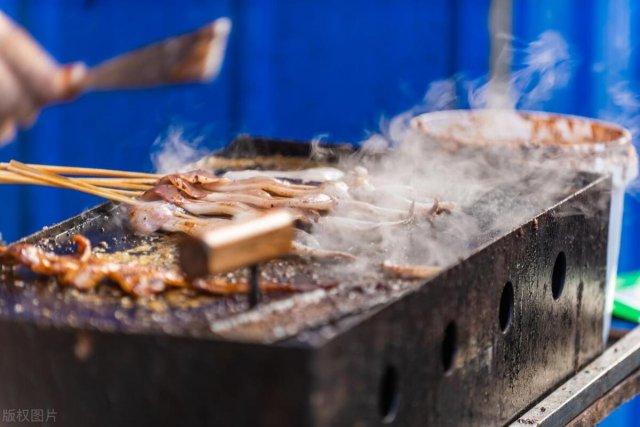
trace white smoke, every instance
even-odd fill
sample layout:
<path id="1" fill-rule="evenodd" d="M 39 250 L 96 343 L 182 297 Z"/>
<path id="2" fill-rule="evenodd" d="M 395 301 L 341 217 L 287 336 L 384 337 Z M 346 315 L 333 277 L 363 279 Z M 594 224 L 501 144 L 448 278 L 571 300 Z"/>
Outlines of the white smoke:
<path id="1" fill-rule="evenodd" d="M 179 127 L 171 127 L 167 132 L 166 136 L 157 138 L 153 145 L 156 151 L 151 154 L 151 157 L 154 168 L 157 173 L 166 174 L 182 171 L 187 165 L 191 164 L 204 156 L 208 151 L 201 147 L 203 137 L 199 137 L 189 140 L 185 138 L 183 129 Z"/>
<path id="2" fill-rule="evenodd" d="M 538 38 L 523 48 L 509 46 L 505 49 L 512 49 L 510 56 L 517 59 L 507 82 L 503 82 L 508 92 L 496 104 L 495 94 L 492 90 L 497 82 L 490 80 L 485 83 L 480 79 L 473 81 L 467 82 L 469 105 L 473 108 L 501 108 L 540 109 L 544 101 L 548 101 L 556 90 L 565 86 L 571 79 L 573 66 L 569 45 L 557 31 L 549 30 L 540 34 Z"/>
<path id="3" fill-rule="evenodd" d="M 470 81 L 459 75 L 431 83 L 422 104 L 381 124 L 381 130 L 362 143 L 362 153 L 341 160 L 339 167 L 349 172 L 344 180 L 349 184 L 349 198 L 372 203 L 382 209 L 403 209 L 407 215 L 399 222 L 374 217 L 363 223 L 350 204 L 338 205 L 335 211 L 312 227 L 313 234 L 322 248 L 348 252 L 359 256 L 360 261 L 349 265 L 347 273 L 364 268 L 370 269 L 386 260 L 406 264 L 448 266 L 491 239 L 533 217 L 572 191 L 576 172 L 565 164 L 565 159 L 554 159 L 545 152 L 504 145 L 489 147 L 452 147 L 412 126 L 412 120 L 418 113 L 450 109 L 458 104 L 458 88 L 466 88 L 469 104 L 475 108 L 491 107 L 487 79 Z M 547 31 L 521 51 L 524 60 L 514 70 L 508 81 L 510 106 L 532 108 L 549 99 L 555 89 L 566 84 L 571 76 L 571 63 L 568 45 L 557 32 Z M 173 172 L 198 159 L 204 152 L 198 148 L 198 141 L 188 143 L 179 129 L 171 129 L 166 137 L 156 143 L 162 149 L 152 157 L 157 170 L 162 173 Z M 502 114 L 503 119 L 487 123 L 488 135 L 509 135 L 515 121 Z M 439 203 L 452 202 L 455 206 L 450 214 L 426 215 L 420 206 L 432 206 L 434 199 Z M 321 160 L 330 155 L 319 144 L 322 138 L 317 138 L 312 149 L 314 159 Z M 575 214 L 587 214 L 589 209 L 577 209 Z M 512 118 L 519 118 L 514 111 Z"/>
<path id="4" fill-rule="evenodd" d="M 433 82 L 429 85 L 428 89 L 423 98 L 424 103 L 423 110 L 428 111 L 437 111 L 455 108 L 457 101 L 457 77 L 439 80 Z"/>
<path id="5" fill-rule="evenodd" d="M 631 84 L 627 81 L 620 81 L 607 88 L 607 94 L 609 98 L 610 104 L 601 111 L 600 115 L 603 119 L 615 122 L 627 128 L 637 139 L 638 131 L 640 131 L 640 100 L 636 91 L 632 89 Z"/>
<path id="6" fill-rule="evenodd" d="M 323 248 L 357 254 L 363 260 L 354 267 L 371 269 L 386 260 L 401 264 L 448 266 L 497 236 L 522 224 L 575 190 L 576 169 L 568 165 L 575 161 L 569 153 L 559 156 L 550 155 L 550 151 L 527 146 L 528 141 L 533 140 L 532 125 L 514 111 L 489 112 L 476 122 L 451 115 L 449 135 L 472 133 L 465 143 L 457 145 L 425 132 L 412 124 L 412 119 L 419 113 L 451 109 L 460 104 L 458 88 L 466 88 L 469 105 L 473 108 L 492 108 L 491 82 L 486 79 L 467 80 L 461 75 L 430 83 L 422 104 L 381 124 L 381 131 L 360 144 L 362 153 L 343 160 L 340 167 L 350 171 L 345 180 L 351 185 L 349 197 L 370 202 L 382 207 L 405 206 L 407 219 L 402 225 L 381 221 L 379 226 L 369 224 L 363 229 L 362 224 L 350 221 L 354 215 L 348 203 L 331 213 L 328 221 L 322 221 L 312 229 Z M 571 76 L 572 64 L 568 45 L 557 32 L 547 31 L 529 45 L 517 51 L 523 58 L 508 78 L 507 105 L 513 109 L 517 107 L 535 108 L 551 98 L 555 90 L 567 84 Z M 417 215 L 415 206 L 434 200 L 456 204 L 451 213 L 433 216 Z M 566 215 L 585 215 L 602 206 L 574 206 Z M 559 121 L 545 139 L 566 131 L 565 123 Z M 580 133 L 584 127 L 571 125 L 570 130 Z M 568 135 L 568 139 L 585 137 L 577 135 Z M 354 264 L 344 273 L 351 274 Z"/>
<path id="7" fill-rule="evenodd" d="M 345 179 L 350 185 L 350 196 L 356 199 L 367 201 L 384 208 L 403 208 L 406 212 L 406 221 L 396 224 L 378 219 L 378 225 L 368 224 L 364 227 L 349 220 L 355 216 L 347 203 L 342 210 L 339 201 L 336 210 L 329 215 L 329 220 L 320 221 L 312 230 L 323 248 L 348 252 L 357 255 L 365 261 L 349 267 L 345 274 L 351 274 L 353 269 L 365 267 L 371 270 L 385 261 L 401 264 L 447 266 L 456 262 L 493 238 L 520 225 L 556 202 L 571 191 L 576 172 L 555 161 L 535 152 L 502 146 L 497 149 L 464 148 L 453 150 L 411 126 L 406 114 L 390 121 L 384 132 L 373 136 L 363 143 L 363 153 L 343 160 L 341 167 L 352 172 Z M 420 205 L 430 203 L 434 198 L 440 203 L 453 202 L 455 206 L 450 214 L 444 213 L 434 216 L 417 213 Z M 383 155 L 378 155 L 382 148 L 392 148 Z M 370 146 L 374 146 L 374 155 L 370 155 Z M 376 218 L 369 218 L 375 224 Z"/>

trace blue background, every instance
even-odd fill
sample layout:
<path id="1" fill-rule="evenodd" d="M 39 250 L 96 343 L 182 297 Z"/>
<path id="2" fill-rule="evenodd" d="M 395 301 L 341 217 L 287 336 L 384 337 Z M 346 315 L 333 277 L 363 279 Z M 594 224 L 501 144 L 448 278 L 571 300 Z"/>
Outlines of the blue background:
<path id="1" fill-rule="evenodd" d="M 74 165 L 151 171 L 150 153 L 156 139 L 164 135 L 173 124 L 183 127 L 188 138 L 201 137 L 206 148 L 219 148 L 240 132 L 269 136 L 307 140 L 324 134 L 328 140 L 357 142 L 379 128 L 379 122 L 420 103 L 430 82 L 456 75 L 471 79 L 487 75 L 489 61 L 488 0 L 327 0 L 320 2 L 262 0 L 0 0 L 0 8 L 29 29 L 60 63 L 81 60 L 91 65 L 149 42 L 193 29 L 219 16 L 230 16 L 234 24 L 226 60 L 219 80 L 209 85 L 175 87 L 136 92 L 94 93 L 72 103 L 46 109 L 31 130 L 20 133 L 15 143 L 0 150 L 1 160 L 18 159 L 25 162 Z M 571 47 L 573 79 L 539 107 L 551 111 L 613 119 L 634 129 L 638 106 L 623 108 L 612 101 L 609 89 L 622 81 L 633 92 L 640 74 L 637 52 L 639 21 L 637 2 L 630 0 L 513 0 L 513 31 L 515 43 L 526 44 L 548 29 L 559 30 Z M 97 199 L 64 190 L 21 186 L 0 186 L 0 199 L 7 205 L 0 212 L 0 230 L 9 242 L 99 203 Z M 626 202 L 620 271 L 640 268 L 637 243 L 640 232 L 640 200 L 629 195 Z M 622 423 L 633 411 L 627 406 L 614 415 Z"/>

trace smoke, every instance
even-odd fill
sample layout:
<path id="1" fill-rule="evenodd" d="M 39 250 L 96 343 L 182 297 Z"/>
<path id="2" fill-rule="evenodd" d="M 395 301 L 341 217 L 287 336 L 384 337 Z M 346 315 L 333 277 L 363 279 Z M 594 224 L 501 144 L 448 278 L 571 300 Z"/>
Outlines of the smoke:
<path id="1" fill-rule="evenodd" d="M 448 266 L 500 235 L 521 225 L 576 190 L 577 165 L 584 166 L 586 160 L 567 150 L 558 157 L 558 151 L 540 146 L 561 135 L 569 141 L 588 141 L 592 136 L 591 127 L 559 120 L 544 131 L 515 112 L 516 107 L 535 108 L 551 98 L 555 90 L 569 83 L 573 66 L 568 45 L 557 32 L 547 31 L 529 45 L 515 51 L 522 59 L 506 81 L 508 105 L 512 110 L 479 110 L 471 115 L 449 110 L 421 127 L 416 116 L 420 113 L 447 110 L 461 104 L 460 88 L 465 88 L 468 104 L 473 108 L 493 107 L 495 82 L 484 78 L 470 81 L 460 74 L 430 84 L 421 104 L 391 119 L 382 122 L 380 131 L 361 143 L 360 153 L 341 160 L 340 167 L 348 172 L 343 180 L 348 186 L 347 194 L 341 193 L 335 210 L 313 227 L 313 233 L 323 248 L 359 255 L 360 262 L 351 265 L 341 272 L 347 274 L 366 268 L 370 270 L 385 261 L 410 265 Z M 565 215 L 587 215 L 603 206 L 574 206 Z M 450 213 L 435 214 L 427 208 L 434 206 L 453 206 Z M 356 209 L 361 201 L 373 205 L 374 213 Z M 395 209 L 393 218 L 383 217 L 390 212 L 380 209 Z"/>
<path id="2" fill-rule="evenodd" d="M 502 108 L 537 109 L 541 108 L 544 102 L 549 100 L 557 89 L 564 87 L 571 79 L 574 63 L 571 58 L 569 45 L 559 33 L 551 29 L 540 34 L 538 38 L 524 47 L 509 45 L 505 48 L 513 51 L 503 55 L 515 58 L 511 73 L 508 77 L 506 82 L 496 81 L 500 76 L 490 80 L 485 83 L 483 79 L 465 82 L 468 92 L 468 101 L 471 108 Z M 496 86 L 505 89 L 506 93 L 496 94 Z M 512 42 L 517 45 L 521 43 Z"/>
<path id="3" fill-rule="evenodd" d="M 527 45 L 512 39 L 512 44 L 507 44 L 505 48 L 509 52 L 503 52 L 501 56 L 514 58 L 514 62 L 511 66 L 512 71 L 506 76 L 484 76 L 471 78 L 463 73 L 457 73 L 450 77 L 434 81 L 430 83 L 421 103 L 413 107 L 402 115 L 414 115 L 426 112 L 447 110 L 457 108 L 486 109 L 539 109 L 543 107 L 544 102 L 550 100 L 558 89 L 564 88 L 571 79 L 576 62 L 571 56 L 570 46 L 558 32 L 549 30 L 540 34 L 537 39 Z M 380 132 L 386 132 L 387 122 L 382 122 Z"/>
<path id="4" fill-rule="evenodd" d="M 157 138 L 153 145 L 156 151 L 151 154 L 151 157 L 154 168 L 157 173 L 166 174 L 181 171 L 188 165 L 193 163 L 205 155 L 208 150 L 201 148 L 202 138 L 200 137 L 188 140 L 184 137 L 184 130 L 180 127 L 170 127 L 165 136 Z"/>
<path id="5" fill-rule="evenodd" d="M 516 106 L 526 109 L 539 107 L 541 102 L 549 100 L 555 89 L 563 87 L 570 81 L 572 69 L 568 44 L 558 32 L 552 31 L 545 31 L 535 41 L 528 45 L 525 51 L 524 65 L 521 69 L 514 72 L 511 79 L 511 89 L 515 98 L 519 101 Z"/>
<path id="6" fill-rule="evenodd" d="M 628 129 L 635 137 L 636 143 L 638 132 L 640 129 L 640 100 L 636 92 L 628 81 L 620 81 L 607 88 L 607 94 L 610 102 L 608 106 L 601 111 L 599 115 L 605 120 L 615 122 Z"/>
<path id="7" fill-rule="evenodd" d="M 457 100 L 457 77 L 446 79 L 438 80 L 430 84 L 423 98 L 424 103 L 421 109 L 425 112 L 445 110 L 455 108 Z"/>
<path id="8" fill-rule="evenodd" d="M 416 124 L 417 114 L 451 109 L 461 104 L 461 96 L 473 108 L 494 107 L 496 82 L 485 78 L 470 80 L 460 74 L 430 84 L 421 104 L 381 124 L 380 131 L 361 143 L 361 152 L 341 159 L 338 167 L 348 173 L 331 190 L 338 201 L 334 210 L 311 227 L 319 248 L 356 254 L 359 259 L 334 272 L 348 274 L 376 269 L 383 261 L 410 265 L 448 266 L 500 235 L 514 229 L 574 191 L 577 172 L 569 156 L 553 156 L 551 151 L 521 143 L 535 139 L 532 124 L 512 110 L 492 111 L 477 115 L 477 120 L 462 120 L 452 112 L 443 123 L 444 132 L 457 138 L 446 138 Z M 507 107 L 537 108 L 570 80 L 573 65 L 568 45 L 557 32 L 547 31 L 529 45 L 514 49 L 515 57 L 522 59 L 505 81 Z M 199 141 L 187 142 L 180 130 L 175 128 L 155 144 L 161 148 L 152 156 L 155 167 L 161 173 L 173 172 L 198 159 L 204 152 L 198 148 Z M 312 145 L 313 160 L 333 159 L 334 154 L 321 147 L 319 136 Z M 640 109 L 639 101 L 621 93 L 618 103 Z M 586 206 L 564 214 L 585 215 L 600 207 Z M 566 123 L 560 122 L 558 126 L 543 137 L 555 136 L 567 130 Z M 573 132 L 583 128 L 568 126 Z"/>
<path id="9" fill-rule="evenodd" d="M 411 115 L 402 115 L 390 121 L 384 130 L 363 142 L 361 153 L 342 160 L 340 167 L 350 171 L 343 180 L 349 185 L 349 194 L 338 198 L 336 209 L 314 227 L 313 232 L 322 248 L 347 252 L 358 255 L 362 262 L 348 267 L 347 275 L 359 268 L 374 268 L 384 262 L 413 265 L 448 266 L 499 235 L 520 225 L 567 195 L 573 187 L 576 172 L 555 160 L 535 151 L 503 146 L 493 150 L 485 147 L 464 147 L 453 150 L 441 141 L 429 136 L 411 124 Z M 403 215 L 387 219 L 377 211 L 371 215 L 355 210 L 354 201 L 370 203 L 379 208 L 401 210 Z M 433 202 L 441 206 L 454 205 L 450 213 L 432 214 Z"/>

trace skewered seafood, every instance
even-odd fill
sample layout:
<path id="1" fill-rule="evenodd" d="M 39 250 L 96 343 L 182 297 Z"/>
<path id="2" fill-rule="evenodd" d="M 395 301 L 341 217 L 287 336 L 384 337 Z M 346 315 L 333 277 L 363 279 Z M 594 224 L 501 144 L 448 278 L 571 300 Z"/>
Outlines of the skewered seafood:
<path id="1" fill-rule="evenodd" d="M 160 230 L 171 233 L 179 232 L 197 236 L 228 224 L 236 218 L 253 215 L 276 208 L 286 207 L 293 213 L 299 225 L 312 234 L 299 231 L 292 246 L 292 254 L 298 256 L 349 261 L 355 259 L 348 236 L 352 233 L 365 233 L 370 242 L 380 241 L 382 234 L 393 233 L 396 227 L 429 225 L 435 216 L 453 211 L 454 204 L 419 195 L 414 186 L 377 182 L 360 166 L 347 173 L 331 168 L 291 172 L 269 171 L 249 171 L 221 176 L 200 170 L 163 176 L 117 171 L 96 170 L 93 178 L 88 169 L 49 167 L 26 165 L 13 161 L 3 165 L 0 178 L 12 182 L 38 183 L 76 189 L 122 202 L 127 208 L 130 225 L 139 233 L 149 234 Z M 222 282 L 202 281 L 185 284 L 185 279 L 174 271 L 146 271 L 142 268 L 104 263 L 89 263 L 82 261 L 84 255 L 60 256 L 42 253 L 36 247 L 3 248 L 0 258 L 18 260 L 35 272 L 53 275 L 63 282 L 84 289 L 91 288 L 101 281 L 110 280 L 117 283 L 126 291 L 136 295 L 160 292 L 167 287 L 192 286 L 199 289 L 224 293 L 233 291 Z M 437 267 L 401 266 L 384 262 L 382 258 L 382 272 L 404 278 L 425 278 L 435 274 Z M 88 175 L 82 178 L 62 176 L 54 172 Z M 306 176 L 315 176 L 316 182 L 305 181 Z M 77 240 L 79 249 L 85 248 L 85 242 Z M 245 291 L 244 284 L 232 288 Z M 300 179 L 305 183 L 292 182 L 287 179 Z"/>

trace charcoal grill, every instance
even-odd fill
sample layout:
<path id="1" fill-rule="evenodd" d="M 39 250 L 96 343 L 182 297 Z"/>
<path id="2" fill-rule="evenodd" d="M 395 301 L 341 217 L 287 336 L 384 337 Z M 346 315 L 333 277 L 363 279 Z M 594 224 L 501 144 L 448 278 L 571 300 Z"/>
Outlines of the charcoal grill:
<path id="1" fill-rule="evenodd" d="M 4 345 L 0 361 L 0 408 L 53 408 L 61 425 L 294 425 L 502 425 L 516 419 L 551 390 L 601 353 L 608 214 L 609 180 L 598 175 L 580 174 L 561 200 L 551 206 L 543 206 L 524 223 L 479 245 L 472 254 L 425 283 L 394 280 L 366 285 L 368 277 L 354 277 L 353 283 L 326 289 L 312 288 L 295 295 L 267 295 L 256 309 L 249 310 L 247 297 L 167 296 L 141 304 L 106 286 L 88 295 L 33 277 L 18 277 L 5 271 L 0 289 L 0 340 Z M 122 228 L 118 206 L 107 203 L 24 239 L 60 251 L 69 250 L 69 237 L 81 232 L 95 244 L 106 242 L 110 251 L 139 249 L 154 252 L 166 244 L 165 237 L 141 238 Z M 218 155 L 232 157 L 255 155 L 307 158 L 310 153 L 310 144 L 246 137 L 240 137 Z M 262 268 L 266 273 L 291 266 L 292 260 Z M 299 271 L 297 282 L 304 286 L 306 271 Z M 591 207 L 588 215 L 578 214 L 585 205 Z M 341 145 L 333 150 L 348 152 L 350 147 Z"/>

